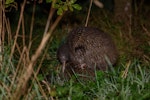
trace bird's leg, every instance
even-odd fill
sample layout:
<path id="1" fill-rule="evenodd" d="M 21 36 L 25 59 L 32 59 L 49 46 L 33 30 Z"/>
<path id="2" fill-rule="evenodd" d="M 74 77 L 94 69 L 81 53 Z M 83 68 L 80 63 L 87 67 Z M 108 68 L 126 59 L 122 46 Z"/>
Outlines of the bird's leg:
<path id="1" fill-rule="evenodd" d="M 66 62 L 63 62 L 62 69 L 63 74 L 64 73 L 66 65 Z"/>

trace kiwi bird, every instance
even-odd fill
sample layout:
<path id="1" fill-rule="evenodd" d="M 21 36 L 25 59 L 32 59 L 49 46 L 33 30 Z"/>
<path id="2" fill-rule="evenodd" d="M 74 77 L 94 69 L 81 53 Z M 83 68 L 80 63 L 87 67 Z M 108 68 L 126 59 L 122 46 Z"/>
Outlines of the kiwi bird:
<path id="1" fill-rule="evenodd" d="M 93 69 L 95 68 L 101 70 L 106 70 L 109 64 L 108 63 L 109 61 L 112 65 L 116 63 L 118 56 L 117 50 L 115 45 L 110 35 L 102 31 L 97 28 L 87 27 L 79 27 L 74 29 L 67 35 L 66 42 L 61 45 L 58 49 L 57 54 L 58 59 L 62 64 L 62 68 L 63 72 L 64 72 L 66 65 L 66 63 L 71 63 L 75 66 L 79 68 L 83 69 L 87 67 Z"/>

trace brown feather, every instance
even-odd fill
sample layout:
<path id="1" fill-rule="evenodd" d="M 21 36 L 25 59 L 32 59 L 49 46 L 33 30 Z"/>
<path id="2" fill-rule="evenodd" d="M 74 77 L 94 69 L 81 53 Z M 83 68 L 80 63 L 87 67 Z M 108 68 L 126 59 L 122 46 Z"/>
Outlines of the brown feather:
<path id="1" fill-rule="evenodd" d="M 108 58 L 112 65 L 115 64 L 118 57 L 118 55 L 117 50 L 113 41 L 110 36 L 106 33 L 96 28 L 86 27 L 78 27 L 80 28 L 76 28 L 71 31 L 68 36 L 67 39 L 66 43 L 64 44 L 64 48 L 67 49 L 65 53 L 60 51 L 64 51 L 62 47 L 59 48 L 58 53 L 59 51 L 58 58 L 61 58 L 61 53 L 65 54 L 68 59 L 68 61 L 74 64 L 75 66 L 80 67 L 83 65 L 86 65 L 86 67 L 94 69 L 95 64 L 96 66 L 96 68 L 102 70 L 106 70 L 108 65 L 108 61 L 105 59 Z"/>

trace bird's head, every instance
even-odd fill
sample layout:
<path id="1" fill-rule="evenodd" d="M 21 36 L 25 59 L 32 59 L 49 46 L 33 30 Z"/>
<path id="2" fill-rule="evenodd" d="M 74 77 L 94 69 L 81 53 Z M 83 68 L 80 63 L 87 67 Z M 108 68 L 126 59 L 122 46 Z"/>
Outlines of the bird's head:
<path id="1" fill-rule="evenodd" d="M 59 61 L 62 65 L 62 72 L 66 71 L 65 70 L 66 64 L 69 60 L 70 58 L 69 53 L 69 49 L 67 44 L 64 44 L 60 46 L 57 52 L 57 57 Z"/>

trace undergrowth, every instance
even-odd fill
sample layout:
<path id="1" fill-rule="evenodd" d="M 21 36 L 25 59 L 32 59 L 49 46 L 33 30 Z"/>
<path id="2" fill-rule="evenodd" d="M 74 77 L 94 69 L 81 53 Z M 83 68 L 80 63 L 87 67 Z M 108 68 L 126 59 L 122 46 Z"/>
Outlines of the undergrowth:
<path id="1" fill-rule="evenodd" d="M 25 99 L 37 99 L 39 100 L 48 98 L 61 100 L 70 100 L 70 99 L 74 100 L 78 99 L 79 100 L 127 100 L 146 100 L 150 99 L 150 92 L 149 94 L 150 88 L 150 71 L 149 73 L 150 66 L 143 66 L 138 59 L 134 59 L 134 60 L 125 65 L 126 64 L 122 64 L 118 66 L 116 66 L 110 70 L 105 72 L 99 71 L 95 71 L 95 76 L 97 76 L 92 78 L 95 80 L 84 80 L 78 76 L 75 72 L 72 76 L 68 81 L 61 79 L 60 78 L 58 74 L 53 71 L 51 71 L 51 75 L 53 72 L 53 76 L 50 77 L 51 80 L 44 80 L 46 79 L 40 77 L 40 73 L 38 77 L 32 77 L 30 83 L 31 84 L 30 88 L 28 87 L 27 91 L 23 92 L 27 92 L 24 96 Z M 14 77 L 18 73 L 17 69 L 14 65 L 14 63 L 7 60 L 9 56 L 9 48 L 6 48 L 6 52 L 3 64 L 3 66 L 0 73 L 0 85 L 1 83 L 0 92 L 0 99 L 9 99 L 9 98 L 14 91 L 16 87 L 17 81 L 18 76 Z M 41 92 L 45 92 L 46 97 L 43 96 L 45 95 Z M 22 71 L 24 70 L 19 70 Z"/>

